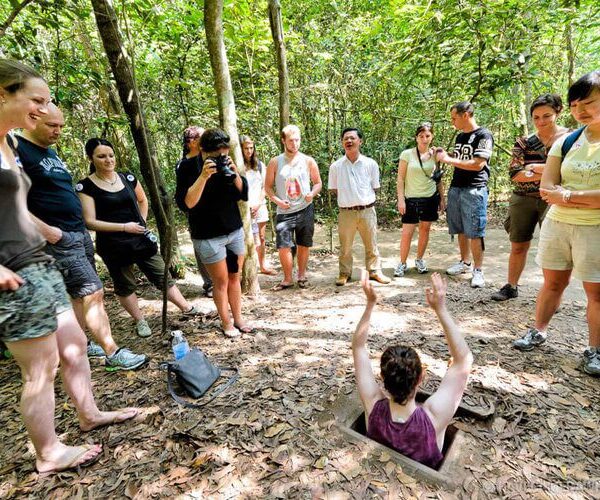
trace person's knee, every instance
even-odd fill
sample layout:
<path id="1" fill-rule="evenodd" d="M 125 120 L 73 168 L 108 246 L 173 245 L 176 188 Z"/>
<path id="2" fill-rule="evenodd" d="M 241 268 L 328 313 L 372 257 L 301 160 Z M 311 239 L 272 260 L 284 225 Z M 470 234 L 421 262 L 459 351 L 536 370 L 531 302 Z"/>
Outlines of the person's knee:
<path id="1" fill-rule="evenodd" d="M 560 279 L 551 279 L 544 281 L 544 288 L 549 291 L 554 292 L 562 292 L 566 288 L 568 284 L 568 280 Z"/>
<path id="2" fill-rule="evenodd" d="M 24 383 L 29 384 L 43 384 L 54 380 L 58 371 L 59 363 L 60 358 L 57 349 L 49 353 L 46 353 L 34 364 L 22 370 L 22 378 Z"/>
<path id="3" fill-rule="evenodd" d="M 103 303 L 104 293 L 103 289 L 100 289 L 93 293 L 82 298 L 83 303 L 86 304 L 94 304 Z"/>

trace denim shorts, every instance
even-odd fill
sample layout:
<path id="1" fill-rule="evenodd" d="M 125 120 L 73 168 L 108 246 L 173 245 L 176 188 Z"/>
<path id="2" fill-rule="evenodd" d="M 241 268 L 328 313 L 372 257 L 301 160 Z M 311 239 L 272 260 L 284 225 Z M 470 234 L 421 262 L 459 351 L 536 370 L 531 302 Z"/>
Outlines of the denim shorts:
<path id="1" fill-rule="evenodd" d="M 48 244 L 44 250 L 56 259 L 57 266 L 63 277 L 68 294 L 74 298 L 80 298 L 91 295 L 104 287 L 97 273 L 94 258 L 94 246 L 88 231 L 78 232 L 71 232 L 63 231 L 63 237 L 54 245 Z"/>
<path id="2" fill-rule="evenodd" d="M 487 187 L 473 188 L 475 187 L 450 187 L 448 192 L 447 211 L 447 221 L 450 234 L 463 234 L 470 239 L 481 238 L 485 236 L 485 231 L 487 220 L 487 210 L 488 192 Z"/>
<path id="3" fill-rule="evenodd" d="M 57 328 L 57 315 L 68 310 L 72 307 L 61 275 L 53 263 L 35 263 L 24 267 L 17 272 L 25 281 L 16 291 L 0 291 L 0 341 L 11 342 L 42 337 L 52 334 Z"/>
<path id="4" fill-rule="evenodd" d="M 283 248 L 290 248 L 294 246 L 294 237 L 296 245 L 307 247 L 313 247 L 314 223 L 314 207 L 312 203 L 300 211 L 288 214 L 278 214 L 276 218 L 276 246 L 278 249 Z"/>
<path id="5" fill-rule="evenodd" d="M 208 239 L 193 239 L 194 250 L 203 264 L 214 264 L 225 259 L 227 255 L 227 251 L 238 256 L 245 254 L 244 228 L 240 228 L 228 234 Z"/>

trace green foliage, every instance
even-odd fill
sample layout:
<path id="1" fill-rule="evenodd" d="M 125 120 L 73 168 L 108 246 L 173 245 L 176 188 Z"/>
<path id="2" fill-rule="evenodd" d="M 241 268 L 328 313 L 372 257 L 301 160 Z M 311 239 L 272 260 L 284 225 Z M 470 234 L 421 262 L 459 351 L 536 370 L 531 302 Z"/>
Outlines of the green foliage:
<path id="1" fill-rule="evenodd" d="M 329 163 L 340 154 L 339 132 L 345 125 L 359 125 L 367 136 L 363 152 L 379 160 L 382 169 L 384 204 L 394 206 L 395 167 L 400 150 L 411 145 L 415 126 L 424 119 L 434 122 L 437 144 L 450 145 L 455 134 L 448 121 L 448 107 L 457 100 L 475 99 L 477 121 L 493 130 L 498 146 L 492 161 L 492 198 L 502 197 L 507 188 L 507 155 L 517 134 L 527 126 L 526 108 L 538 93 L 553 91 L 565 95 L 569 80 L 600 66 L 600 8 L 595 0 L 539 0 L 533 3 L 516 0 L 346 0 L 306 0 L 282 3 L 290 79 L 292 121 L 303 129 L 303 150 L 317 159 L 325 179 Z M 21 12 L 0 40 L 3 55 L 31 62 L 45 74 L 56 98 L 66 113 L 68 127 L 61 143 L 61 152 L 78 177 L 88 170 L 82 147 L 88 136 L 105 135 L 117 143 L 121 168 L 137 170 L 136 155 L 120 105 L 111 106 L 109 89 L 113 84 L 97 33 L 90 4 L 85 0 L 37 0 Z M 218 125 L 218 115 L 204 33 L 202 2 L 125 0 L 115 3 L 129 54 L 133 57 L 137 81 L 168 184 L 174 188 L 174 165 L 181 155 L 180 133 L 187 124 Z M 239 131 L 255 138 L 259 154 L 265 160 L 279 152 L 277 98 L 277 75 L 265 0 L 225 0 L 224 31 L 237 106 Z M 0 5 L 0 22 L 7 18 L 15 3 L 5 2 Z M 318 200 L 320 210 L 331 214 L 327 195 Z M 569 75 L 569 42 L 572 47 L 573 75 Z"/>

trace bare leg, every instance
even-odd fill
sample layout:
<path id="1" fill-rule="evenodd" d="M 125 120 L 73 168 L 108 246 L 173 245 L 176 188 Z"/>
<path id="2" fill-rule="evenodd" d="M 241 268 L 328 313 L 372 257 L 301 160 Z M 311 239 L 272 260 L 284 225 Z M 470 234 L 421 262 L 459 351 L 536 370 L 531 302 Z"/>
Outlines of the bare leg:
<path id="1" fill-rule="evenodd" d="M 563 292 L 570 280 L 571 270 L 559 271 L 543 269 L 544 281 L 541 289 L 538 294 L 536 304 L 536 309 L 535 328 L 540 331 L 546 331 L 550 321 L 560 304 Z"/>
<path id="2" fill-rule="evenodd" d="M 587 306 L 587 316 L 589 332 L 589 345 L 595 347 L 600 347 L 600 283 L 583 282 L 583 286 L 586 294 L 588 303 Z"/>
<path id="3" fill-rule="evenodd" d="M 213 264 L 204 264 L 210 274 L 213 284 L 213 299 L 215 304 L 224 330 L 228 330 L 233 326 L 229 314 L 228 302 L 229 302 L 228 294 L 229 276 L 225 258 L 222 260 Z"/>
<path id="4" fill-rule="evenodd" d="M 136 322 L 144 319 L 143 313 L 140 311 L 138 299 L 136 294 L 134 293 L 124 297 L 122 296 L 118 296 L 119 301 L 123 307 L 127 312 Z"/>
<path id="5" fill-rule="evenodd" d="M 419 233 L 417 251 L 417 259 L 423 259 L 426 250 L 428 245 L 429 239 L 430 234 L 431 222 L 419 222 Z"/>
<path id="6" fill-rule="evenodd" d="M 228 273 L 228 281 L 227 288 L 228 300 L 234 321 L 234 325 L 238 328 L 245 326 L 241 312 L 242 306 L 241 281 L 240 272 L 235 273 Z M 244 255 L 240 255 L 238 258 L 238 269 L 243 269 Z"/>
<path id="7" fill-rule="evenodd" d="M 475 238 L 473 239 L 469 239 L 470 247 L 473 257 L 473 268 L 478 269 L 482 268 L 484 252 L 481 238 Z"/>
<path id="8" fill-rule="evenodd" d="M 471 259 L 471 252 L 469 244 L 469 240 L 463 233 L 458 234 L 458 239 L 460 255 L 461 260 L 466 263 L 470 263 Z"/>
<path id="9" fill-rule="evenodd" d="M 167 296 L 168 300 L 179 308 L 183 312 L 190 311 L 191 306 L 183 296 L 177 286 L 174 285 L 167 289 Z"/>
<path id="10" fill-rule="evenodd" d="M 298 275 L 298 280 L 305 279 L 308 263 L 310 248 L 305 246 L 298 245 L 297 248 Z"/>
<path id="11" fill-rule="evenodd" d="M 102 412 L 97 408 L 92 391 L 90 367 L 86 351 L 86 338 L 76 321 L 73 311 L 69 310 L 57 315 L 58 325 L 56 336 L 56 342 L 60 359 L 60 365 L 61 375 L 65 389 L 77 410 L 81 429 L 87 431 L 99 426 L 114 423 L 119 423 L 132 418 L 138 414 L 139 410 L 130 408 L 109 412 Z"/>
<path id="12" fill-rule="evenodd" d="M 293 280 L 292 274 L 293 270 L 293 258 L 291 248 L 280 248 L 278 251 L 281 264 L 284 275 L 283 279 L 282 284 L 292 284 Z"/>
<path id="13" fill-rule="evenodd" d="M 262 222 L 258 224 L 259 228 L 259 233 L 260 245 L 257 249 L 258 256 L 259 262 L 259 267 L 261 272 L 267 274 L 272 274 L 275 272 L 266 265 L 265 261 L 266 249 L 266 242 L 265 235 L 267 222 Z"/>
<path id="14" fill-rule="evenodd" d="M 400 263 L 406 263 L 408 256 L 410 252 L 411 243 L 412 239 L 416 226 L 415 224 L 403 224 L 402 226 L 400 248 Z"/>
<path id="15" fill-rule="evenodd" d="M 85 319 L 85 323 L 95 341 L 101 346 L 107 355 L 111 355 L 115 353 L 118 348 L 112 336 L 109 319 L 104 306 L 103 299 L 103 290 L 100 290 L 90 295 L 86 296 L 81 299 L 74 299 L 73 302 L 82 301 L 83 313 Z"/>
<path id="16" fill-rule="evenodd" d="M 508 275 L 508 282 L 513 288 L 518 286 L 518 283 L 526 263 L 528 251 L 530 247 L 530 241 L 526 242 L 511 242 L 511 251 L 509 256 Z"/>
<path id="17" fill-rule="evenodd" d="M 39 473 L 63 469 L 68 466 L 74 467 L 97 456 L 101 451 L 101 445 L 95 445 L 87 448 L 66 446 L 59 441 L 55 433 L 54 420 L 55 401 L 54 396 L 54 382 L 59 360 L 56 338 L 55 333 L 45 337 L 23 340 L 15 342 L 7 342 L 7 346 L 21 369 L 23 384 L 21 399 L 21 411 L 28 433 L 36 452 L 36 467 Z M 85 336 L 81 333 L 84 346 L 86 342 Z"/>

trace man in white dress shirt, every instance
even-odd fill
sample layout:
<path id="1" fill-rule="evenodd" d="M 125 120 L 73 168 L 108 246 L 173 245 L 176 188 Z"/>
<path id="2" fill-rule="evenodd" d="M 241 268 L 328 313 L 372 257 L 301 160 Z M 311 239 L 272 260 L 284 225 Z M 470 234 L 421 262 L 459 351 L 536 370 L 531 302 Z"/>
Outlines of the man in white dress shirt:
<path id="1" fill-rule="evenodd" d="M 347 128 L 342 131 L 341 142 L 346 154 L 332 164 L 329 171 L 328 187 L 337 197 L 339 209 L 338 224 L 338 230 L 340 243 L 339 264 L 339 276 L 335 284 L 342 287 L 351 279 L 353 260 L 352 250 L 355 233 L 359 232 L 365 248 L 365 265 L 371 279 L 387 285 L 391 280 L 382 273 L 379 253 L 377 245 L 377 218 L 375 209 L 376 191 L 380 187 L 379 180 L 379 166 L 374 160 L 361 154 L 362 134 L 358 128 Z"/>

